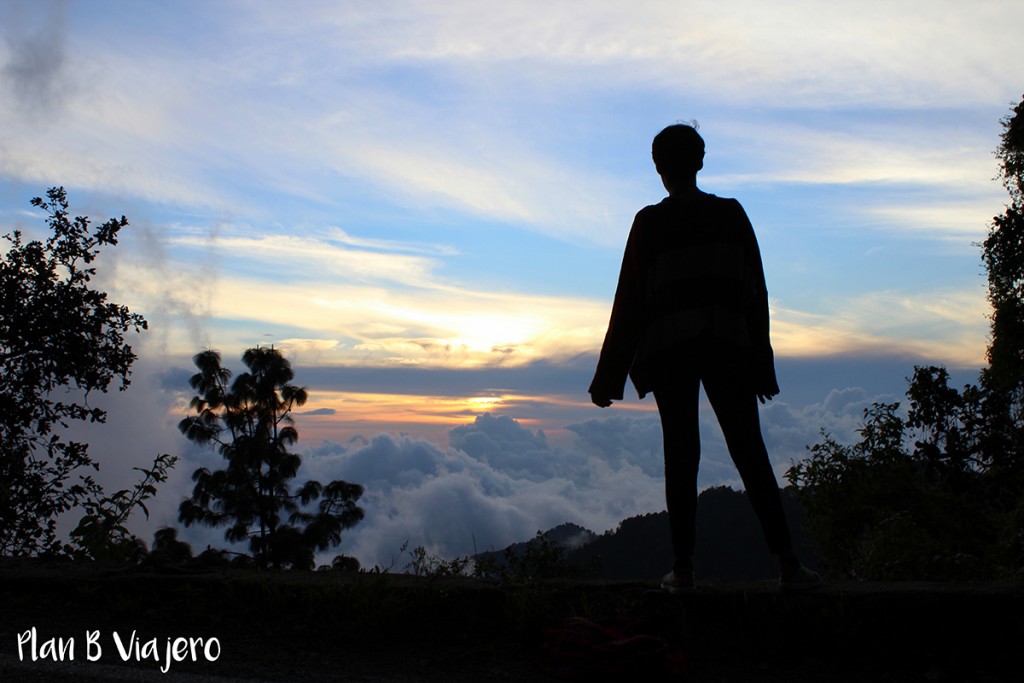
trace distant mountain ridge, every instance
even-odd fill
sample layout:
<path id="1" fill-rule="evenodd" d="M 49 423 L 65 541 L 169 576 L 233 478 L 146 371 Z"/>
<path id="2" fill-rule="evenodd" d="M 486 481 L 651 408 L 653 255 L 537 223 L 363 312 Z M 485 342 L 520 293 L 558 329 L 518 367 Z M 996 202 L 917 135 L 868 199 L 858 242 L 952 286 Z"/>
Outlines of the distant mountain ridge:
<path id="1" fill-rule="evenodd" d="M 749 580 L 775 579 L 778 575 L 777 561 L 769 553 L 759 524 L 745 493 L 725 486 L 706 489 L 699 495 L 697 505 L 697 541 L 694 562 L 698 579 Z M 671 569 L 673 560 L 667 511 L 626 518 L 615 529 L 599 535 L 577 524 L 565 523 L 539 534 L 547 541 L 564 549 L 564 557 L 568 564 L 596 567 L 587 573 L 595 578 L 626 580 L 643 580 L 659 577 Z M 782 500 L 793 538 L 794 547 L 804 563 L 813 568 L 819 567 L 813 542 L 805 530 L 803 510 L 790 491 L 782 489 Z M 518 557 L 537 539 L 511 544 L 505 550 L 482 553 L 477 556 L 501 561 L 507 551 Z"/>

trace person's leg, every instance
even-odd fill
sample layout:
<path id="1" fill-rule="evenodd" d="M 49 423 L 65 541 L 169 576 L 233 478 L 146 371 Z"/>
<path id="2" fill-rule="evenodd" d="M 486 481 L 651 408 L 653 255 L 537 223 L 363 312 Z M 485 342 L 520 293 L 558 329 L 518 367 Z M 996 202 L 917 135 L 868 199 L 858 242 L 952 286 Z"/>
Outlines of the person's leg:
<path id="1" fill-rule="evenodd" d="M 783 565 L 791 561 L 795 562 L 789 529 L 783 512 L 777 479 L 771 465 L 760 429 L 757 400 L 744 375 L 742 363 L 726 362 L 713 364 L 702 376 L 704 387 L 722 429 L 730 455 L 743 481 L 747 495 L 761 524 L 770 551 L 778 556 Z"/>
<path id="2" fill-rule="evenodd" d="M 699 380 L 694 376 L 686 379 L 675 378 L 671 387 L 654 390 L 662 426 L 664 453 L 666 489 L 666 503 L 669 516 L 675 562 L 673 569 L 677 574 L 692 573 L 692 561 L 695 539 L 695 522 L 697 491 L 697 478 L 700 456 L 700 441 L 698 415 Z"/>

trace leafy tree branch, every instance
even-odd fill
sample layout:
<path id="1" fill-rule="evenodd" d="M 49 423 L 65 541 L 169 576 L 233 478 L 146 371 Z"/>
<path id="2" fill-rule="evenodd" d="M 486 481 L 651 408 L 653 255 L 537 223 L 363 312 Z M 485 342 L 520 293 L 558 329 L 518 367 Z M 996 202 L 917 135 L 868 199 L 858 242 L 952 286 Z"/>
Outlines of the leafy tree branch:
<path id="1" fill-rule="evenodd" d="M 91 473 L 99 468 L 88 453 L 88 445 L 71 439 L 64 431 L 75 422 L 105 423 L 106 412 L 89 404 L 90 393 L 105 393 L 115 382 L 122 391 L 129 385 L 130 368 L 137 357 L 124 337 L 147 328 L 144 317 L 108 300 L 107 294 L 90 286 L 101 250 L 117 245 L 119 231 L 129 224 L 123 216 L 94 227 L 88 217 L 72 217 L 64 188 L 55 187 L 30 203 L 45 212 L 49 233 L 45 240 L 28 240 L 17 230 L 3 236 L 8 246 L 0 261 L 0 554 L 17 556 L 67 552 L 71 549 L 57 538 L 57 519 L 72 508 L 99 500 L 103 492 Z"/>

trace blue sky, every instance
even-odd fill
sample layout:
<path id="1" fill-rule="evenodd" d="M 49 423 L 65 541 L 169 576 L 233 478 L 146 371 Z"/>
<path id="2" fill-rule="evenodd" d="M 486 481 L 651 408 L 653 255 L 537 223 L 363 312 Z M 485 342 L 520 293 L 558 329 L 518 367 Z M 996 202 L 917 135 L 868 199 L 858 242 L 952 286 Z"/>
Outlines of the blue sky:
<path id="1" fill-rule="evenodd" d="M 702 189 L 742 200 L 759 236 L 768 281 L 783 394 L 763 412 L 767 439 L 780 474 L 824 426 L 848 438 L 870 400 L 897 400 L 915 363 L 944 364 L 968 382 L 984 361 L 988 309 L 977 243 L 1006 200 L 993 155 L 1003 118 L 1024 90 L 1007 58 L 1020 52 L 1024 7 L 1005 2 L 717 2 L 3 2 L 0 11 L 0 224 L 30 232 L 43 226 L 27 202 L 53 184 L 65 185 L 76 211 L 98 219 L 126 213 L 131 223 L 120 246 L 104 258 L 102 286 L 149 319 L 132 390 L 110 398 L 111 418 L 93 446 L 112 485 L 126 485 L 133 466 L 164 450 L 186 456 L 158 504 L 154 524 L 170 522 L 193 468 L 215 456 L 192 450 L 173 427 L 184 411 L 191 354 L 216 347 L 231 364 L 247 346 L 273 343 L 291 358 L 312 399 L 298 425 L 308 468 L 323 478 L 346 476 L 367 485 L 367 519 L 342 546 L 368 563 L 382 562 L 406 539 L 447 556 L 530 537 L 535 530 L 571 520 L 601 531 L 627 515 L 662 509 L 658 435 L 650 401 L 628 400 L 604 413 L 588 405 L 585 391 L 607 319 L 621 252 L 634 212 L 664 195 L 649 158 L 650 138 L 667 124 L 696 118 L 708 147 Z M 736 481 L 709 415 L 702 485 Z M 219 532 L 189 531 L 195 543 L 219 542 Z M 468 534 L 454 519 L 481 521 Z"/>

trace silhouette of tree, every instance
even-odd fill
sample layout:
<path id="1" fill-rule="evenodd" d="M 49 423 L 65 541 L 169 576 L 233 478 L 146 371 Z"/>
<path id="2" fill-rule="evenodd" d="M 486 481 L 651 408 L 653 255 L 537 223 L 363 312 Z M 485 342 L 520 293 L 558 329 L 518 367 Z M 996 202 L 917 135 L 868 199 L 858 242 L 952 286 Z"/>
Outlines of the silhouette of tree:
<path id="1" fill-rule="evenodd" d="M 996 155 L 1001 163 L 1001 176 L 1011 200 L 1003 214 L 995 217 L 983 245 L 983 258 L 988 274 L 988 297 L 993 309 L 991 320 L 991 338 L 988 350 L 989 367 L 982 374 L 981 381 L 987 392 L 987 414 L 990 424 L 989 446 L 996 464 L 1008 477 L 1020 484 L 1024 473 L 1024 99 L 1002 123 L 1004 128 Z"/>
<path id="2" fill-rule="evenodd" d="M 1014 114 L 1001 121 L 1004 128 L 996 155 L 1001 163 L 1001 178 L 1012 200 L 1003 213 L 995 217 L 983 246 L 983 254 L 989 281 L 989 299 L 993 307 L 992 324 L 992 339 L 988 350 L 990 363 L 989 380 L 1005 386 L 1018 386 L 1024 382 L 1024 100 L 1014 108 Z"/>
<path id="3" fill-rule="evenodd" d="M 866 410 L 858 443 L 844 446 L 825 432 L 821 441 L 810 447 L 810 456 L 796 464 L 786 473 L 807 513 L 807 524 L 820 549 L 822 559 L 831 573 L 866 579 L 963 579 L 998 573 L 1001 562 L 993 529 L 998 512 L 986 504 L 985 493 L 989 480 L 978 448 L 977 387 L 969 386 L 960 392 L 948 386 L 948 373 L 940 367 L 918 368 L 908 384 L 908 412 L 902 414 L 899 403 L 878 403 Z"/>
<path id="4" fill-rule="evenodd" d="M 292 408 L 305 404 L 308 392 L 289 383 L 294 376 L 289 362 L 274 348 L 252 348 L 246 351 L 241 360 L 249 371 L 237 376 L 229 387 L 230 371 L 222 367 L 219 353 L 207 350 L 193 357 L 199 371 L 190 380 L 191 387 L 199 392 L 190 403 L 196 414 L 183 419 L 178 427 L 193 443 L 215 445 L 228 465 L 222 470 L 197 469 L 193 475 L 195 485 L 192 496 L 181 503 L 178 518 L 187 526 L 198 523 L 213 527 L 226 526 L 225 538 L 233 543 L 248 540 L 250 549 L 261 565 L 312 569 L 315 551 L 340 544 L 342 530 L 351 527 L 363 518 L 363 510 L 355 504 L 364 490 L 358 485 L 338 480 L 325 485 L 311 479 L 293 493 L 289 485 L 300 467 L 301 458 L 288 450 L 299 438 L 291 416 Z M 319 499 L 317 510 L 310 512 L 305 507 Z"/>
<path id="5" fill-rule="evenodd" d="M 107 300 L 107 294 L 89 286 L 96 272 L 95 261 L 103 247 L 116 245 L 118 232 L 129 224 L 123 216 L 93 228 L 88 217 L 71 217 L 63 187 L 49 188 L 46 200 L 35 198 L 30 203 L 46 212 L 50 234 L 43 240 L 25 241 L 20 230 L 3 236 L 9 245 L 0 262 L 0 555 L 19 556 L 72 550 L 57 539 L 56 518 L 72 508 L 100 498 L 102 489 L 86 471 L 99 469 L 88 453 L 88 445 L 71 439 L 64 431 L 73 421 L 105 422 L 106 411 L 88 405 L 91 392 L 105 392 L 116 379 L 123 391 L 129 384 L 130 367 L 137 357 L 124 339 L 126 331 L 146 329 L 145 318 Z"/>

